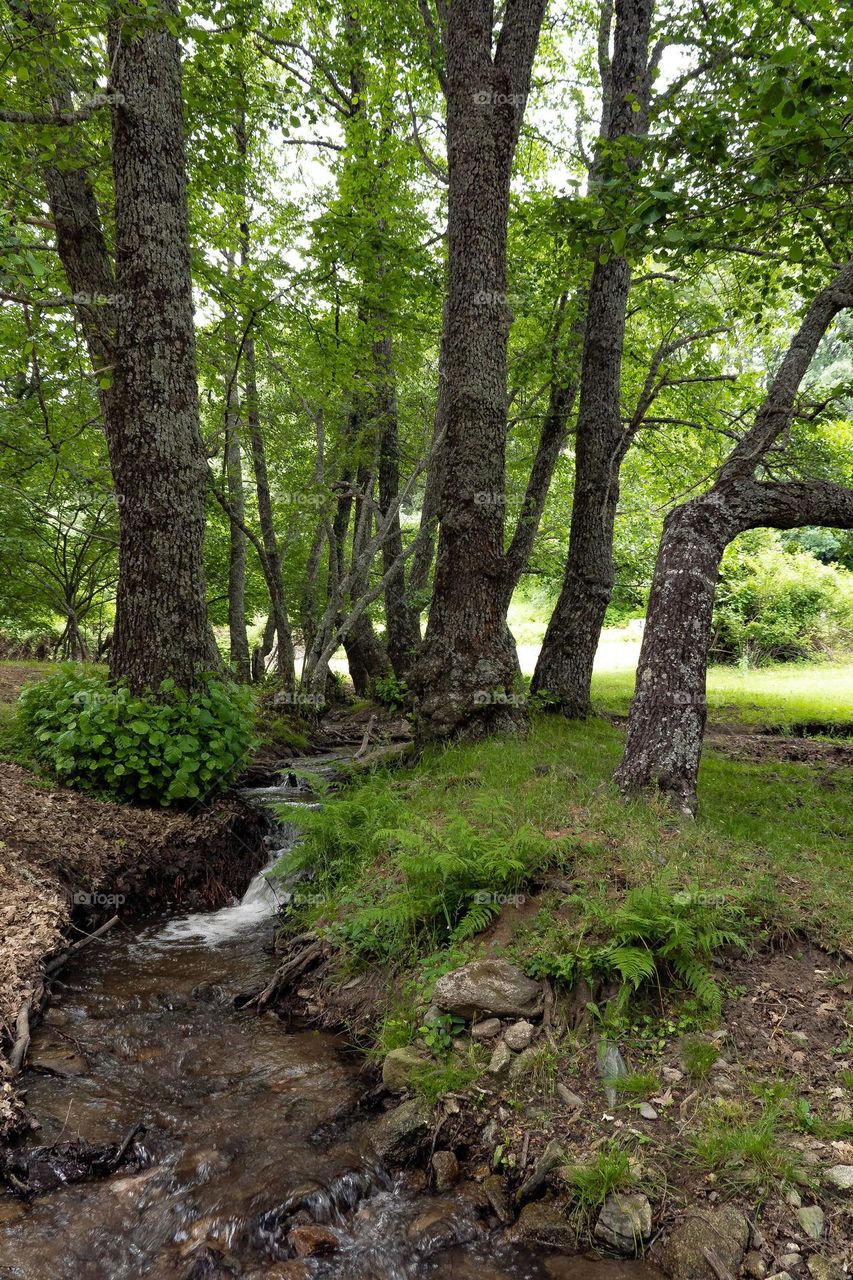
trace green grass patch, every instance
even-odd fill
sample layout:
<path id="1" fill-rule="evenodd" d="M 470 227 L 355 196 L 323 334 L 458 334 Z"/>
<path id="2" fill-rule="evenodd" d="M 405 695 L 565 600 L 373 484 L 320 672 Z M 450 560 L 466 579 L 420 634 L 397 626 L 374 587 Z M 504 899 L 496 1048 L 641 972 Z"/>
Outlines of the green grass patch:
<path id="1" fill-rule="evenodd" d="M 725 1102 L 708 1113 L 700 1130 L 692 1139 L 692 1150 L 698 1162 L 739 1187 L 746 1187 L 757 1193 L 766 1192 L 768 1180 L 786 1185 L 803 1181 L 804 1175 L 797 1155 L 788 1142 L 782 1120 L 782 1108 L 780 1102 L 764 1100 L 759 1115 L 750 1115 L 741 1102 Z"/>

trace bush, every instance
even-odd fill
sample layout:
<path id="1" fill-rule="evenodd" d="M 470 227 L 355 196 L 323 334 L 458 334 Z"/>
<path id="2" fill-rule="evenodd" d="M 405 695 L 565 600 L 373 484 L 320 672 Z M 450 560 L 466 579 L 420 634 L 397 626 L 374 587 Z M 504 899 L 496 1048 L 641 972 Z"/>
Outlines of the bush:
<path id="1" fill-rule="evenodd" d="M 763 534 L 740 540 L 729 548 L 724 557 L 714 616 L 713 658 L 718 661 L 748 661 L 755 664 L 808 659 L 853 650 L 853 575 L 839 567 L 822 564 L 810 554 L 787 550 L 775 534 Z"/>
<path id="2" fill-rule="evenodd" d="M 18 705 L 17 718 L 18 732 L 29 736 L 34 754 L 62 782 L 109 798 L 158 802 L 164 805 L 183 800 L 205 798 L 226 787 L 254 741 L 254 717 L 251 691 L 209 677 L 189 696 L 167 679 L 160 685 L 160 698 L 133 696 L 126 686 L 109 682 L 105 672 L 68 664 L 51 676 L 23 689 Z"/>

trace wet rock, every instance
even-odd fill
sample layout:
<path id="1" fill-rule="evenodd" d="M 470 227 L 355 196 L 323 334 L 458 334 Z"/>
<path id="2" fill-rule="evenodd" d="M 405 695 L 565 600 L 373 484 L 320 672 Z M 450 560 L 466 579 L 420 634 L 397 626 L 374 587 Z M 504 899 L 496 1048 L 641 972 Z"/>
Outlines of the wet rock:
<path id="1" fill-rule="evenodd" d="M 594 1237 L 622 1255 L 634 1256 L 651 1236 L 652 1222 L 651 1206 L 647 1197 L 639 1193 L 620 1193 L 608 1195 L 594 1228 Z"/>
<path id="2" fill-rule="evenodd" d="M 506 1225 L 512 1222 L 514 1217 L 509 1194 L 504 1180 L 499 1174 L 491 1174 L 483 1181 L 482 1188 L 495 1214 L 501 1223 Z"/>
<path id="3" fill-rule="evenodd" d="M 570 1107 L 581 1108 L 584 1106 L 584 1100 L 559 1081 L 555 1087 L 558 1095 L 563 1102 Z"/>
<path id="4" fill-rule="evenodd" d="M 853 1165 L 845 1165 L 839 1164 L 828 1169 L 824 1176 L 826 1181 L 838 1190 L 848 1192 L 853 1191 Z"/>
<path id="5" fill-rule="evenodd" d="M 446 1150 L 439 1150 L 433 1154 L 431 1164 L 435 1181 L 435 1187 L 438 1192 L 445 1191 L 456 1182 L 459 1176 L 459 1165 L 456 1157 L 453 1152 Z"/>
<path id="6" fill-rule="evenodd" d="M 254 1271 L 247 1274 L 245 1280 L 309 1280 L 313 1273 L 309 1264 L 304 1262 L 288 1261 L 275 1264 L 261 1271 Z"/>
<path id="7" fill-rule="evenodd" d="M 390 1092 L 397 1093 L 402 1092 L 409 1087 L 412 1077 L 418 1069 L 422 1067 L 427 1059 L 424 1055 L 412 1046 L 404 1046 L 391 1050 L 385 1057 L 382 1068 L 382 1079 L 383 1087 Z"/>
<path id="8" fill-rule="evenodd" d="M 521 1020 L 508 1027 L 504 1034 L 504 1041 L 513 1052 L 519 1052 L 527 1048 L 531 1043 L 534 1033 L 534 1026 L 528 1020 Z"/>
<path id="9" fill-rule="evenodd" d="M 751 1250 L 745 1256 L 743 1263 L 743 1270 L 747 1276 L 751 1277 L 751 1280 L 764 1280 L 767 1274 L 767 1267 L 760 1254 L 757 1250 Z"/>
<path id="10" fill-rule="evenodd" d="M 658 1113 L 652 1105 L 646 1102 L 641 1102 L 638 1109 L 640 1117 L 649 1120 L 658 1120 Z"/>
<path id="11" fill-rule="evenodd" d="M 799 1209 L 797 1215 L 800 1224 L 805 1233 L 813 1239 L 817 1240 L 821 1238 L 824 1228 L 825 1214 L 819 1205 L 809 1205 Z"/>
<path id="12" fill-rule="evenodd" d="M 71 1049 L 67 1042 L 55 1043 L 51 1042 L 46 1044 L 36 1044 L 30 1051 L 27 1062 L 30 1069 L 40 1070 L 62 1078 L 72 1078 L 85 1075 L 89 1069 L 87 1060 L 80 1054 Z"/>
<path id="13" fill-rule="evenodd" d="M 512 1052 L 503 1039 L 496 1044 L 492 1053 L 488 1068 L 490 1073 L 496 1075 L 503 1073 L 509 1066 L 513 1058 Z"/>
<path id="14" fill-rule="evenodd" d="M 749 1225 L 743 1214 L 730 1206 L 712 1210 L 692 1212 L 673 1228 L 661 1252 L 663 1268 L 673 1280 L 716 1280 L 716 1276 L 704 1253 L 705 1248 L 713 1252 L 723 1268 L 733 1276 L 738 1275 L 749 1241 Z"/>
<path id="15" fill-rule="evenodd" d="M 566 1150 L 558 1139 L 554 1138 L 548 1143 L 536 1162 L 531 1173 L 516 1192 L 516 1204 L 521 1204 L 535 1196 L 543 1187 L 549 1175 L 556 1169 L 566 1162 L 567 1156 Z"/>
<path id="16" fill-rule="evenodd" d="M 419 1254 L 428 1256 L 471 1238 L 478 1233 L 473 1224 L 459 1216 L 454 1205 L 448 1202 L 440 1202 L 431 1206 L 412 1221 L 407 1228 L 406 1234 Z"/>
<path id="17" fill-rule="evenodd" d="M 543 999 L 543 985 L 527 977 L 515 966 L 502 958 L 483 958 L 472 962 L 439 978 L 433 991 L 433 1000 L 443 1010 L 471 1020 L 478 1013 L 502 1017 L 524 1018 L 534 1016 L 540 1012 Z"/>
<path id="18" fill-rule="evenodd" d="M 814 1253 L 807 1260 L 808 1269 L 812 1280 L 848 1280 L 841 1266 L 829 1258 Z"/>
<path id="19" fill-rule="evenodd" d="M 339 1248 L 340 1242 L 338 1235 L 330 1228 L 319 1224 L 314 1223 L 295 1227 L 289 1231 L 287 1238 L 289 1244 L 299 1258 L 326 1256 L 334 1252 Z"/>
<path id="20" fill-rule="evenodd" d="M 472 1025 L 471 1030 L 471 1035 L 474 1040 L 485 1040 L 493 1038 L 499 1034 L 501 1030 L 501 1025 L 500 1018 L 492 1018 L 484 1019 Z"/>
<path id="21" fill-rule="evenodd" d="M 371 1134 L 371 1142 L 376 1155 L 386 1163 L 402 1163 L 414 1155 L 426 1141 L 432 1130 L 432 1111 L 421 1099 L 413 1099 L 384 1114 L 373 1127 Z"/>
<path id="22" fill-rule="evenodd" d="M 558 1201 L 544 1200 L 526 1204 L 514 1226 L 509 1229 L 506 1238 L 513 1243 L 524 1243 L 544 1245 L 569 1250 L 575 1249 L 577 1239 L 575 1230 L 567 1219 Z"/>

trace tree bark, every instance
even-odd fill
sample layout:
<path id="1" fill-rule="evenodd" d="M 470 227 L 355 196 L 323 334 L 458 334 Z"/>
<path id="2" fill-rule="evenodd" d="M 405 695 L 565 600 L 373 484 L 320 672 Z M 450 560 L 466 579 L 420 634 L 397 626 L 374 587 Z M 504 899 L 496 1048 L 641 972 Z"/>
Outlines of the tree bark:
<path id="1" fill-rule="evenodd" d="M 512 166 L 545 6 L 543 0 L 508 0 L 494 58 L 492 54 L 493 5 L 485 0 L 450 0 L 445 41 L 449 194 L 448 198 L 447 415 L 438 557 L 427 633 L 412 675 L 418 698 L 418 723 L 422 737 L 478 736 L 496 729 L 518 730 L 526 725 L 526 713 L 517 694 L 520 674 L 515 646 L 506 624 L 504 526 L 508 313 L 505 296 L 507 227 Z"/>
<path id="2" fill-rule="evenodd" d="M 240 682 L 246 683 L 252 678 L 246 620 L 245 587 L 247 540 L 242 527 L 245 523 L 245 507 L 242 462 L 239 437 L 240 406 L 235 371 L 226 388 L 225 462 L 230 511 L 229 520 L 228 622 L 229 628 L 230 662 L 233 673 Z"/>
<path id="3" fill-rule="evenodd" d="M 206 463 L 199 429 L 179 41 L 161 23 L 162 15 L 177 15 L 177 0 L 162 0 L 159 14 L 130 30 L 127 18 L 111 27 L 109 47 L 113 86 L 122 104 L 113 108 L 113 167 L 115 188 L 116 288 L 120 303 L 116 312 L 115 369 L 108 435 L 111 466 L 121 505 L 120 568 L 110 674 L 127 680 L 134 692 L 156 687 L 167 676 L 189 689 L 207 665 L 207 613 L 202 559 Z"/>
<path id="4" fill-rule="evenodd" d="M 548 691 L 556 697 L 560 710 L 572 717 L 582 717 L 589 713 L 593 663 L 614 581 L 612 549 L 619 490 L 619 471 L 630 441 L 623 424 L 621 400 L 621 373 L 631 269 L 624 254 L 597 257 L 589 286 L 575 445 L 576 472 L 568 554 L 561 592 L 546 632 L 531 685 L 532 691 Z M 604 108 L 601 137 L 609 147 L 625 138 L 638 137 L 645 128 L 648 109 L 648 46 L 653 0 L 617 0 L 613 61 L 608 67 L 606 44 L 601 53 Z M 596 186 L 607 173 L 610 155 L 600 147 L 589 185 Z M 627 173 L 636 172 L 637 157 L 628 157 Z"/>
<path id="5" fill-rule="evenodd" d="M 754 470 L 789 427 L 799 387 L 823 335 L 840 310 L 853 306 L 853 264 L 848 264 L 812 303 L 781 364 L 753 427 L 734 449 L 709 492 L 672 511 L 667 518 L 655 570 L 623 758 L 614 778 L 623 793 L 658 789 L 687 814 L 695 812 L 697 775 L 706 718 L 705 685 L 715 589 L 723 550 L 735 535 L 754 527 L 793 528 L 808 525 L 853 528 L 853 490 L 823 481 L 766 482 L 754 479 Z"/>

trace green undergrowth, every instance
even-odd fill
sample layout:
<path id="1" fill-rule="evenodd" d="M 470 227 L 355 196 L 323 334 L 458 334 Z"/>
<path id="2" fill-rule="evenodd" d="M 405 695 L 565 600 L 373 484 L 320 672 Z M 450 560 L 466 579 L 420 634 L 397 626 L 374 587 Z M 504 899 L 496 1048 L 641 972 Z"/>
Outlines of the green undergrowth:
<path id="1" fill-rule="evenodd" d="M 516 927 L 499 941 L 532 972 L 550 975 L 568 986 L 579 977 L 602 984 L 624 1007 L 636 992 L 661 1002 L 666 992 L 682 990 L 713 1016 L 725 991 L 712 962 L 721 951 L 796 932 L 831 948 L 853 937 L 853 876 L 849 856 L 853 823 L 849 774 L 800 764 L 739 762 L 707 750 L 700 774 L 700 813 L 697 821 L 681 820 L 660 802 L 621 801 L 609 782 L 623 743 L 620 731 L 600 719 L 574 725 L 545 714 L 534 718 L 529 737 L 429 750 L 415 767 L 372 774 L 315 810 L 297 814 L 306 834 L 295 858 L 317 876 L 307 905 L 293 913 L 292 928 L 319 925 L 334 936 L 342 968 L 354 972 L 381 962 L 401 974 L 415 974 L 422 992 L 430 989 L 429 970 L 450 969 L 475 953 L 495 917 Z"/>

